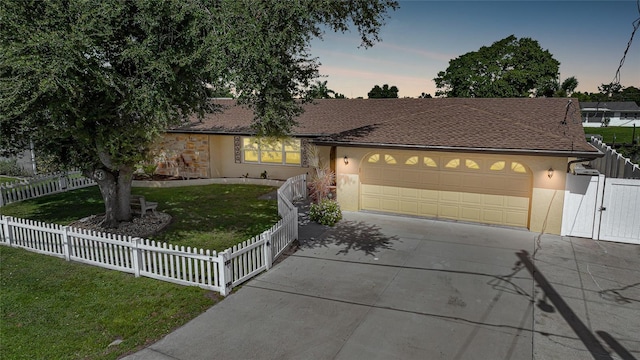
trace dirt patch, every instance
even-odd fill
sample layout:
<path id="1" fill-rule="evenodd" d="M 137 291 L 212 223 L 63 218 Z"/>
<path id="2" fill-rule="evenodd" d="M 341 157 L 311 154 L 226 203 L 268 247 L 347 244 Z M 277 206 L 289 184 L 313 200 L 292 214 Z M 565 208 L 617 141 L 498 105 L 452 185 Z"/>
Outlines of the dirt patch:
<path id="1" fill-rule="evenodd" d="M 274 266 L 283 261 L 288 257 L 296 252 L 299 248 L 299 244 L 298 240 L 295 240 L 289 245 L 273 263 L 272 266 Z"/>
<path id="2" fill-rule="evenodd" d="M 276 190 L 260 196 L 258 199 L 263 200 L 277 200 L 277 190 Z"/>

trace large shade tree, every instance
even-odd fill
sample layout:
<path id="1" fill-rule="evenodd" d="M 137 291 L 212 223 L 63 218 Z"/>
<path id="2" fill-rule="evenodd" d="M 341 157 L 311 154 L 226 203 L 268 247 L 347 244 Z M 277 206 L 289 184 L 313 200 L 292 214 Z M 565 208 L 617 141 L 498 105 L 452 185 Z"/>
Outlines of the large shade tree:
<path id="1" fill-rule="evenodd" d="M 470 52 L 451 60 L 447 69 L 438 73 L 435 81 L 437 89 L 436 96 L 459 97 L 478 97 L 482 98 L 493 97 L 509 97 L 552 96 L 557 86 L 558 71 L 560 63 L 554 59 L 549 51 L 541 48 L 538 42 L 530 38 L 517 38 L 513 35 L 493 43 L 490 47 L 483 46 L 477 51 Z"/>
<path id="2" fill-rule="evenodd" d="M 387 84 L 385 84 L 381 87 L 376 84 L 368 94 L 368 98 L 372 99 L 375 98 L 398 98 L 398 94 L 399 90 L 396 86 L 390 86 Z"/>
<path id="3" fill-rule="evenodd" d="M 232 88 L 239 101 L 254 109 L 254 128 L 258 134 L 280 136 L 288 133 L 302 109 L 297 101 L 317 76 L 318 63 L 309 53 L 310 39 L 322 36 L 324 29 L 346 31 L 353 27 L 360 33 L 363 47 L 378 41 L 378 32 L 389 12 L 399 5 L 391 0 L 328 1 L 230 0 L 68 0 L 64 1 L 6 0 L 0 3 L 0 147 L 5 153 L 24 149 L 31 140 L 39 151 L 48 154 L 61 164 L 82 169 L 85 175 L 97 180 L 105 203 L 105 225 L 113 226 L 132 217 L 129 203 L 134 166 L 146 156 L 153 141 L 166 129 L 191 116 L 200 115 L 213 110 L 210 99 L 221 89 Z"/>

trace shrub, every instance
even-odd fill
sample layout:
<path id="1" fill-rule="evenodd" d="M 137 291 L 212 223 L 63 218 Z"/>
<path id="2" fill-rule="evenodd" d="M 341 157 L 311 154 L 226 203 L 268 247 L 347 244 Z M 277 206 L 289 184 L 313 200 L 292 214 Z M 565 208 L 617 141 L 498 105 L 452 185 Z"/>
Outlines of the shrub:
<path id="1" fill-rule="evenodd" d="M 52 173 L 69 170 L 66 167 L 56 162 L 52 155 L 47 155 L 43 154 L 40 152 L 36 152 L 36 165 L 38 173 L 43 174 Z"/>
<path id="2" fill-rule="evenodd" d="M 332 185 L 335 185 L 335 173 L 330 168 L 329 164 L 323 162 L 320 156 L 320 152 L 317 147 L 312 145 L 308 149 L 308 159 L 309 165 L 313 167 L 315 171 L 312 174 L 308 180 L 308 184 L 312 200 L 316 203 L 320 203 L 321 201 L 330 197 Z"/>
<path id="3" fill-rule="evenodd" d="M 625 145 L 616 150 L 621 154 L 621 155 L 629 159 L 632 163 L 639 164 L 640 164 L 640 145 Z"/>
<path id="4" fill-rule="evenodd" d="M 0 160 L 0 174 L 4 175 L 13 176 L 24 176 L 28 175 L 24 169 L 18 164 L 17 159 L 8 159 L 4 160 Z"/>
<path id="5" fill-rule="evenodd" d="M 148 178 L 152 178 L 156 171 L 158 166 L 156 163 L 149 163 L 145 162 L 137 165 L 136 164 L 136 168 L 135 173 L 143 177 Z"/>
<path id="6" fill-rule="evenodd" d="M 339 204 L 333 200 L 325 199 L 317 203 L 311 204 L 310 209 L 309 215 L 311 220 L 319 223 L 323 225 L 331 226 L 335 225 L 338 221 L 342 219 L 342 213 L 340 209 Z"/>

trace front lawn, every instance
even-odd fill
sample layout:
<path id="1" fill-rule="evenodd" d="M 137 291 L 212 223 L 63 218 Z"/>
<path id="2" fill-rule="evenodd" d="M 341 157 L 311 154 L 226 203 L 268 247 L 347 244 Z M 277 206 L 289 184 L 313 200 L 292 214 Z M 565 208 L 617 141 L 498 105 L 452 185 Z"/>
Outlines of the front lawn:
<path id="1" fill-rule="evenodd" d="M 216 294 L 194 287 L 182 286 L 72 262 L 19 249 L 0 246 L 0 335 L 0 354 L 6 359 L 113 359 L 152 343 L 201 313 L 220 299 Z M 203 186 L 176 188 L 134 188 L 133 192 L 159 203 L 158 210 L 169 213 L 174 219 L 165 231 L 151 238 L 180 245 L 216 250 L 223 250 L 262 232 L 279 220 L 276 200 L 259 200 L 260 196 L 276 190 L 272 187 L 247 185 L 208 185 Z M 104 206 L 97 186 L 11 204 L 0 208 L 0 214 L 66 225 L 75 220 L 94 214 L 104 213 Z M 108 347 L 115 340 L 123 340 L 121 344 Z"/>
<path id="2" fill-rule="evenodd" d="M 18 360 L 47 359 L 115 359 L 122 355 L 148 345 L 189 321 L 216 303 L 220 298 L 214 293 L 197 288 L 178 285 L 143 277 L 136 278 L 132 275 L 73 262 L 67 262 L 63 259 L 34 253 L 21 249 L 0 246 L 0 285 L 1 333 L 0 350 L 1 358 Z M 107 346 L 116 340 L 123 340 L 120 345 Z"/>
<path id="3" fill-rule="evenodd" d="M 585 135 L 590 134 L 598 134 L 603 136 L 603 142 L 609 145 L 625 143 L 626 144 L 631 144 L 633 137 L 633 127 L 584 127 Z M 636 129 L 636 139 L 640 134 L 640 129 Z"/>
<path id="4" fill-rule="evenodd" d="M 260 196 L 275 190 L 274 187 L 265 186 L 213 184 L 213 185 L 171 188 L 133 188 L 132 194 L 144 195 L 146 199 L 159 203 L 157 210 L 170 214 L 173 218 L 172 223 L 161 233 L 148 238 L 174 244 L 221 251 L 260 233 L 269 228 L 278 221 L 277 200 L 259 200 Z M 104 213 L 104 204 L 97 186 L 91 187 L 10 204 L 0 209 L 0 214 L 66 225 L 74 221 L 91 215 Z"/>
<path id="5" fill-rule="evenodd" d="M 15 181 L 19 179 L 13 177 L 1 176 L 0 174 L 0 184 L 7 183 L 15 182 Z"/>

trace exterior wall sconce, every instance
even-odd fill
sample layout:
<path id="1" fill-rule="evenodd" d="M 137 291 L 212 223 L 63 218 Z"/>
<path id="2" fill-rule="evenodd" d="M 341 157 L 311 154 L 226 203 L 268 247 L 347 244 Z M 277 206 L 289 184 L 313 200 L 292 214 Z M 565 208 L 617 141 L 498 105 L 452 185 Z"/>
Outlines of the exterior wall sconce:
<path id="1" fill-rule="evenodd" d="M 548 170 L 548 177 L 551 178 L 552 178 L 554 173 L 554 170 L 551 166 Z"/>
<path id="2" fill-rule="evenodd" d="M 344 160 L 344 164 L 347 165 L 348 165 L 349 161 L 348 156 L 345 155 L 343 159 Z"/>

